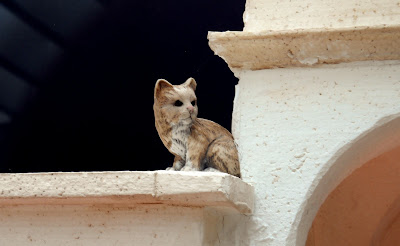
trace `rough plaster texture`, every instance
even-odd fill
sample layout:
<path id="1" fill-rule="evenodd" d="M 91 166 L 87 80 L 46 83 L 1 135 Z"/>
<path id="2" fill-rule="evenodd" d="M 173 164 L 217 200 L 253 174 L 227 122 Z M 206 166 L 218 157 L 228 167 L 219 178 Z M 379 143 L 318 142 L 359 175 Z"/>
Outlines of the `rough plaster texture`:
<path id="1" fill-rule="evenodd" d="M 232 130 L 239 147 L 243 180 L 255 186 L 256 200 L 254 214 L 246 220 L 247 239 L 242 245 L 304 246 L 309 230 L 318 210 L 330 192 L 355 170 L 370 160 L 400 145 L 400 51 L 399 46 L 400 2 L 388 0 L 359 1 L 355 0 L 316 1 L 308 0 L 286 0 L 280 1 L 248 0 L 243 18 L 245 25 L 243 32 L 210 32 L 208 36 L 211 49 L 225 60 L 239 81 L 236 90 Z M 388 243 L 397 239 L 392 236 L 399 229 L 395 226 L 387 232 Z M 396 213 L 394 208 L 390 213 Z"/>
<path id="2" fill-rule="evenodd" d="M 247 245 L 305 245 L 308 231 L 319 207 L 330 192 L 348 175 L 367 161 L 388 150 L 400 145 L 400 61 L 383 61 L 381 62 L 361 62 L 322 66 L 311 68 L 289 68 L 253 71 L 245 70 L 240 73 L 240 81 L 236 88 L 236 93 L 233 118 L 233 132 L 239 147 L 243 180 L 254 185 L 256 196 L 255 212 L 248 224 L 252 231 L 257 231 L 248 240 Z"/>
<path id="3" fill-rule="evenodd" d="M 154 171 L 156 172 L 99 172 L 0 174 L 0 235 L 0 245 L 28 245 L 187 245 L 234 245 L 241 240 L 238 236 L 247 233 L 241 225 L 253 208 L 254 188 L 240 179 L 223 173 Z"/>
<path id="4" fill-rule="evenodd" d="M 400 144 L 399 146 L 369 161 L 356 170 L 350 175 L 331 192 L 320 208 L 308 235 L 307 246 L 326 246 L 345 245 L 349 246 L 368 245 L 374 246 L 383 245 L 398 245 L 395 241 L 400 242 L 400 234 L 390 233 L 400 229 L 392 226 L 398 217 L 400 210 L 399 202 L 400 196 Z"/>
<path id="5" fill-rule="evenodd" d="M 400 10 L 400 2 L 395 0 L 372 0 L 368 1 L 350 0 L 322 0 L 318 1 L 310 0 L 246 0 L 246 9 L 243 17 L 245 26 L 243 31 L 252 32 L 256 32 L 268 30 L 288 30 L 301 29 L 324 28 L 338 28 L 358 26 L 384 25 L 399 24 Z"/>
<path id="6" fill-rule="evenodd" d="M 9 174 L 0 174 L 0 205 L 5 204 L 90 204 L 94 203 L 111 204 L 119 203 L 130 204 L 163 204 L 187 206 L 207 207 L 212 206 L 236 210 L 241 213 L 251 213 L 253 206 L 253 187 L 245 183 L 240 179 L 224 173 L 184 172 L 158 171 L 146 172 L 105 172 L 43 173 Z"/>
<path id="7" fill-rule="evenodd" d="M 183 245 L 203 245 L 203 234 L 205 223 L 202 208 L 184 207 L 171 207 L 155 204 L 144 206 L 122 207 L 110 205 L 106 206 L 58 205 L 24 205 L 0 206 L 0 245 L 6 245 Z"/>

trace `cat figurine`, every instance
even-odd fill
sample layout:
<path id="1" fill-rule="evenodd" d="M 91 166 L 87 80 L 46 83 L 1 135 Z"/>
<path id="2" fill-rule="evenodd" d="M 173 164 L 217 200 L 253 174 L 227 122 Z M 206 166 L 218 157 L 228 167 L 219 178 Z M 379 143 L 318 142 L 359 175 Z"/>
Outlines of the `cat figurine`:
<path id="1" fill-rule="evenodd" d="M 182 85 L 173 85 L 163 79 L 157 80 L 154 92 L 154 107 L 155 125 L 160 138 L 167 149 L 175 156 L 173 166 L 166 170 L 198 171 L 221 171 L 239 177 L 241 177 L 238 153 L 233 137 L 230 132 L 218 124 L 209 120 L 197 118 L 198 111 L 197 100 L 195 93 L 197 83 L 193 78 L 189 78 Z"/>

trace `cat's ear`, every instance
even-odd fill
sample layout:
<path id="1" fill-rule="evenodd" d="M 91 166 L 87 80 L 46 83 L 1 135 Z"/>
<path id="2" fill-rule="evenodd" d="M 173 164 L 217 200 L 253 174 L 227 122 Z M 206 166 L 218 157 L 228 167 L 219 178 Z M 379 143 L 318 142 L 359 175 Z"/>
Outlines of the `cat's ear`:
<path id="1" fill-rule="evenodd" d="M 158 79 L 155 86 L 154 94 L 154 98 L 158 98 L 157 97 L 161 91 L 165 89 L 166 88 L 173 88 L 173 85 L 171 84 L 166 80 L 162 79 Z"/>
<path id="2" fill-rule="evenodd" d="M 194 92 L 196 90 L 197 84 L 195 80 L 193 79 L 195 78 L 190 78 L 185 81 L 183 85 L 186 86 L 188 86 L 192 88 Z"/>

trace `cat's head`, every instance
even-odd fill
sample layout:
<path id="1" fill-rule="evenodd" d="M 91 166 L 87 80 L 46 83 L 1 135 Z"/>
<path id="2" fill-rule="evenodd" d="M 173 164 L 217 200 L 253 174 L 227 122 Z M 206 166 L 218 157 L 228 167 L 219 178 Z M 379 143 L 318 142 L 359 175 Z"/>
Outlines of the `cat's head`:
<path id="1" fill-rule="evenodd" d="M 156 83 L 154 93 L 154 110 L 156 114 L 156 117 L 162 117 L 166 120 L 173 125 L 180 123 L 185 124 L 190 124 L 197 118 L 198 110 L 197 103 L 197 99 L 195 93 L 196 88 L 197 84 L 193 78 L 189 78 L 183 84 L 179 85 L 172 85 L 167 81 L 163 79 L 159 79 Z"/>

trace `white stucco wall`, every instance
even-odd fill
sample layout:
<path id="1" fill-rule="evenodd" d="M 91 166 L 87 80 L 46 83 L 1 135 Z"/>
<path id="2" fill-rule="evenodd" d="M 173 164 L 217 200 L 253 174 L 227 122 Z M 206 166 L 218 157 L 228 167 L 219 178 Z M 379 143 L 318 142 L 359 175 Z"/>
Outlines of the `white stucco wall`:
<path id="1" fill-rule="evenodd" d="M 399 43 L 400 19 L 400 3 L 389 0 L 376 1 L 342 0 L 287 0 L 279 1 L 247 0 L 244 18 L 244 32 L 210 32 L 208 37 L 211 49 L 225 61 L 239 80 L 234 103 L 232 130 L 239 147 L 243 180 L 255 185 L 256 199 L 254 215 L 246 217 L 247 240 L 242 240 L 242 245 L 305 246 L 309 229 L 318 210 L 328 195 L 345 177 L 371 159 L 400 145 L 400 47 Z"/>
<path id="2" fill-rule="evenodd" d="M 0 220 L 1 224 L 0 231 L 1 235 L 0 240 L 0 245 L 183 245 L 203 245 L 204 214 L 201 208 L 170 207 L 162 205 L 133 206 L 129 207 L 108 205 L 109 206 L 55 205 L 21 205 L 17 206 L 8 206 L 0 207 Z"/>
<path id="3" fill-rule="evenodd" d="M 0 174 L 0 235 L 0 245 L 175 245 L 196 245 L 200 246 L 231 245 L 239 239 L 233 232 L 245 231 L 243 226 L 239 229 L 241 214 L 252 214 L 253 204 L 253 188 L 238 178 L 224 173 L 208 172 L 186 172 L 164 171 L 134 172 L 93 172 Z"/>
<path id="4" fill-rule="evenodd" d="M 343 161 L 348 166 L 327 178 L 323 178 L 336 162 L 350 148 L 371 131 L 400 116 L 400 61 L 384 61 L 382 62 L 363 62 L 347 63 L 309 68 L 288 68 L 253 71 L 242 71 L 237 85 L 233 118 L 233 132 L 240 149 L 243 180 L 254 185 L 256 193 L 256 202 L 255 211 L 249 223 L 255 232 L 245 245 L 304 245 L 312 220 L 318 209 L 331 190 L 353 170 L 372 158 L 391 148 L 400 145 L 400 124 L 382 140 L 373 137 L 380 134 L 373 133 L 369 143 L 352 150 L 349 157 Z M 314 193 L 319 184 L 318 195 Z M 378 147 L 374 141 L 382 142 Z"/>
<path id="5" fill-rule="evenodd" d="M 249 32 L 258 32 L 266 30 L 290 30 L 319 28 L 334 29 L 350 27 L 354 27 L 388 25 L 399 25 L 400 2 L 391 0 L 371 0 L 367 1 L 347 0 L 321 0 L 317 1 L 311 0 L 247 0 L 245 12 L 243 16 L 244 22 L 244 31 Z"/>

